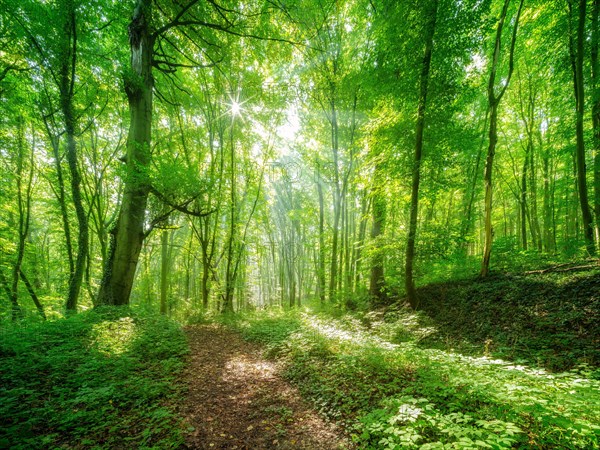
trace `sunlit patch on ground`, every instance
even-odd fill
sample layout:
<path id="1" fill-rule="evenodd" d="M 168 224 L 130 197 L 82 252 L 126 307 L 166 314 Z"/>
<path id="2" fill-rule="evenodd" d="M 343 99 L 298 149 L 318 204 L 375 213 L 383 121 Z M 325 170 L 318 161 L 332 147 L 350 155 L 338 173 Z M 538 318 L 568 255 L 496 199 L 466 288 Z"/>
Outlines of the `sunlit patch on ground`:
<path id="1" fill-rule="evenodd" d="M 248 358 L 246 355 L 240 354 L 242 355 L 236 355 L 227 361 L 225 365 L 225 369 L 222 377 L 223 381 L 228 382 L 235 380 L 242 381 L 245 379 L 254 379 L 256 378 L 266 380 L 273 379 L 276 372 L 276 368 L 274 364 L 265 360 L 257 360 Z"/>
<path id="2" fill-rule="evenodd" d="M 91 347 L 100 352 L 108 356 L 115 355 L 119 355 L 127 351 L 136 335 L 136 325 L 131 317 L 124 317 L 114 321 L 104 321 L 93 325 L 91 332 Z"/>
<path id="3" fill-rule="evenodd" d="M 322 412 L 335 419 L 360 420 L 356 428 L 364 433 L 354 437 L 368 448 L 419 448 L 423 444 L 432 444 L 421 448 L 441 448 L 438 442 L 447 442 L 453 448 L 481 448 L 487 444 L 495 448 L 553 448 L 560 443 L 565 448 L 597 448 L 600 432 L 600 383 L 594 376 L 594 368 L 583 364 L 570 372 L 555 373 L 523 363 L 510 361 L 490 356 L 474 356 L 451 349 L 427 348 L 419 343 L 420 338 L 436 331 L 422 316 L 399 310 L 392 318 L 374 314 L 368 316 L 350 315 L 334 318 L 305 311 L 281 314 L 279 320 L 271 314 L 246 319 L 242 327 L 245 335 L 264 344 L 290 365 L 288 372 L 317 404 Z"/>
<path id="4" fill-rule="evenodd" d="M 189 327 L 187 331 L 191 349 L 190 362 L 186 377 L 189 390 L 183 414 L 187 418 L 187 448 L 204 449 L 220 448 L 235 449 L 266 448 L 326 450 L 339 448 L 346 441 L 336 433 L 334 427 L 323 421 L 301 398 L 298 392 L 279 376 L 277 364 L 264 359 L 256 346 L 243 341 L 239 335 L 219 326 L 208 325 Z"/>

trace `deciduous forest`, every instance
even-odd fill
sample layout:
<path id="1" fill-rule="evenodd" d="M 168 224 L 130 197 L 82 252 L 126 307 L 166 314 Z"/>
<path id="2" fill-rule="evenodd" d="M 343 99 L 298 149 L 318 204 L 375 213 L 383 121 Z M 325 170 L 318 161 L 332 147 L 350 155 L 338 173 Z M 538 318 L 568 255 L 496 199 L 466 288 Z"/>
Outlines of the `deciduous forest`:
<path id="1" fill-rule="evenodd" d="M 600 449 L 600 0 L 0 0 L 0 448 L 23 449 L 205 448 L 402 449 Z"/>

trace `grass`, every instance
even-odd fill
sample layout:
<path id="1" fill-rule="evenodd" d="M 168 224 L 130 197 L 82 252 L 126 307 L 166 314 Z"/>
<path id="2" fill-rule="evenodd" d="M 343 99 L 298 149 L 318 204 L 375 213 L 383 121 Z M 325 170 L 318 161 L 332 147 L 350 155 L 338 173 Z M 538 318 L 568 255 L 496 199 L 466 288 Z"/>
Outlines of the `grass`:
<path id="1" fill-rule="evenodd" d="M 0 448 L 24 449 L 71 448 L 92 448 L 97 449 L 130 448 L 161 449 L 176 448 L 183 442 L 180 421 L 175 412 L 175 400 L 183 390 L 179 381 L 187 348 L 187 343 L 180 327 L 166 318 L 142 314 L 128 309 L 113 308 L 105 310 L 88 311 L 69 318 L 40 323 L 20 325 L 4 324 L 0 332 L 0 416 L 3 422 L 0 432 Z"/>
<path id="2" fill-rule="evenodd" d="M 584 366 L 570 372 L 554 373 L 486 356 L 475 357 L 438 349 L 419 347 L 416 343 L 432 331 L 418 327 L 419 319 L 406 312 L 392 319 L 346 315 L 337 319 L 306 312 L 302 313 L 259 313 L 247 317 L 236 325 L 246 338 L 263 343 L 269 350 L 269 354 L 283 360 L 286 367 L 286 375 L 322 413 L 342 424 L 361 449 L 395 449 L 556 448 L 591 449 L 600 447 L 600 381 L 593 378 L 591 368 Z M 389 338 L 399 334 L 403 336 L 402 343 Z"/>

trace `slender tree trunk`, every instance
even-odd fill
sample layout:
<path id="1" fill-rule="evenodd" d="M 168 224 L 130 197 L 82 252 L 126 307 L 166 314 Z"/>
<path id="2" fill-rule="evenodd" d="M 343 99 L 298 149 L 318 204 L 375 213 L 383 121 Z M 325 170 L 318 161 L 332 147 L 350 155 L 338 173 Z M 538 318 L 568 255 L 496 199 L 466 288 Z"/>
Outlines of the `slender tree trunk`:
<path id="1" fill-rule="evenodd" d="M 487 126 L 488 116 L 489 110 L 488 110 L 484 119 L 483 125 L 483 129 L 477 154 L 475 167 L 472 174 L 470 185 L 466 194 L 466 200 L 464 208 L 464 215 L 462 220 L 461 235 L 461 248 L 463 256 L 465 257 L 469 254 L 468 236 L 472 233 L 473 223 L 473 206 L 474 204 L 477 185 L 477 180 L 480 175 L 480 169 L 484 146 L 485 138 L 485 133 Z"/>
<path id="2" fill-rule="evenodd" d="M 75 130 L 76 120 L 73 108 L 74 89 L 76 74 L 77 50 L 77 31 L 75 6 L 72 0 L 64 0 L 63 11 L 65 15 L 64 30 L 61 52 L 61 58 L 59 70 L 59 77 L 60 105 L 65 127 L 66 139 L 66 157 L 70 175 L 71 195 L 78 223 L 77 254 L 73 270 L 70 274 L 66 305 L 67 311 L 76 311 L 88 255 L 88 217 L 84 207 L 81 192 L 81 176 L 79 171 Z"/>
<path id="3" fill-rule="evenodd" d="M 552 239 L 553 226 L 552 219 L 551 191 L 550 178 L 550 158 L 548 154 L 549 150 L 545 149 L 542 158 L 542 174 L 544 182 L 543 185 L 543 218 L 544 240 L 544 245 L 546 253 L 554 253 L 555 250 L 552 244 L 553 240 Z"/>
<path id="4" fill-rule="evenodd" d="M 208 255 L 208 240 L 201 242 L 202 254 L 202 281 L 201 285 L 202 299 L 202 306 L 205 311 L 208 308 L 210 291 L 209 281 L 210 279 L 211 265 L 211 261 Z"/>
<path id="5" fill-rule="evenodd" d="M 21 269 L 20 273 L 20 277 L 25 285 L 28 292 L 35 306 L 43 320 L 46 320 L 46 315 L 43 306 L 40 301 L 32 285 L 29 280 Z"/>
<path id="6" fill-rule="evenodd" d="M 339 134 L 337 118 L 337 113 L 335 101 L 335 89 L 332 88 L 331 111 L 331 134 L 334 170 L 334 182 L 333 203 L 334 215 L 332 245 L 330 271 L 329 294 L 329 301 L 332 302 L 336 299 L 336 292 L 338 276 L 338 257 L 339 235 L 339 229 L 341 214 L 341 195 L 339 169 L 339 153 L 338 142 Z"/>
<path id="7" fill-rule="evenodd" d="M 46 118 L 44 121 L 47 134 L 51 142 L 52 152 L 56 171 L 58 188 L 57 190 L 53 189 L 59 204 L 65 241 L 65 245 L 67 253 L 67 258 L 69 266 L 69 277 L 75 272 L 75 263 L 73 253 L 70 225 L 67 208 L 65 186 L 60 154 L 60 142 L 58 137 L 53 134 Z"/>
<path id="8" fill-rule="evenodd" d="M 318 260 L 317 273 L 319 296 L 322 305 L 325 301 L 326 296 L 325 261 L 326 252 L 325 245 L 324 214 L 324 200 L 321 175 L 320 174 L 320 168 L 317 166 L 317 186 L 319 205 L 319 245 Z"/>
<path id="9" fill-rule="evenodd" d="M 354 272 L 355 279 L 354 283 L 357 290 L 360 288 L 362 292 L 361 279 L 362 257 L 367 227 L 368 219 L 369 201 L 368 197 L 363 190 L 361 205 L 361 214 L 360 218 L 358 239 L 355 246 L 355 253 L 354 260 L 356 261 L 355 266 L 355 274 Z"/>
<path id="10" fill-rule="evenodd" d="M 521 177 L 520 207 L 521 242 L 523 250 L 527 250 L 527 221 L 526 217 L 527 205 L 527 176 L 529 157 L 529 146 L 526 147 L 527 150 L 525 155 Z"/>
<path id="11" fill-rule="evenodd" d="M 166 315 L 168 311 L 168 306 L 167 302 L 169 282 L 169 233 L 167 230 L 163 230 L 161 234 L 161 261 L 160 284 L 160 314 Z"/>
<path id="12" fill-rule="evenodd" d="M 593 88 L 592 99 L 592 109 L 594 162 L 594 209 L 596 221 L 596 226 L 597 238 L 600 239 L 600 60 L 599 56 L 600 36 L 600 25 L 599 21 L 600 9 L 600 0 L 593 0 L 592 5 L 591 48 L 592 90 Z"/>
<path id="13" fill-rule="evenodd" d="M 433 49 L 433 39 L 435 33 L 438 9 L 438 0 L 431 0 L 431 11 L 428 17 L 428 23 L 425 29 L 425 47 L 420 76 L 420 91 L 417 114 L 416 129 L 416 139 L 412 178 L 412 187 L 409 226 L 408 232 L 406 253 L 405 272 L 405 287 L 408 302 L 413 309 L 417 309 L 418 303 L 414 282 L 413 271 L 417 226 L 419 191 L 422 157 L 424 128 L 425 128 L 425 117 L 431 61 Z"/>
<path id="14" fill-rule="evenodd" d="M 116 225 L 112 233 L 110 249 L 98 297 L 100 304 L 117 305 L 127 305 L 129 301 L 137 264 L 144 237 L 144 226 L 146 206 L 150 189 L 147 171 L 150 162 L 153 91 L 152 58 L 154 41 L 149 29 L 151 18 L 152 0 L 138 0 L 132 20 L 129 26 L 129 37 L 131 56 L 131 68 L 125 80 L 125 90 L 129 101 L 130 125 L 127 146 L 126 165 L 127 169 L 124 181 L 124 193 Z"/>
<path id="15" fill-rule="evenodd" d="M 382 193 L 383 185 L 381 163 L 378 162 L 375 167 L 374 172 L 373 201 L 372 199 L 372 218 L 371 239 L 374 244 L 374 249 L 375 253 L 371 265 L 369 292 L 372 304 L 379 304 L 385 302 L 384 256 L 382 251 L 380 239 L 384 232 L 385 227 L 386 205 L 385 198 Z"/>
<path id="16" fill-rule="evenodd" d="M 593 221 L 588 199 L 585 154 L 584 120 L 585 104 L 584 81 L 584 74 L 583 70 L 585 30 L 586 12 L 587 0 L 579 0 L 577 31 L 577 40 L 574 46 L 569 46 L 574 53 L 572 59 L 574 62 L 574 83 L 576 106 L 576 158 L 577 188 L 579 196 L 580 207 L 582 215 L 583 228 L 587 251 L 590 256 L 596 256 Z"/>
<path id="17" fill-rule="evenodd" d="M 530 154 L 530 178 L 529 182 L 530 186 L 531 223 L 533 234 L 535 236 L 534 241 L 539 252 L 542 252 L 543 248 L 543 242 L 538 212 L 537 191 L 537 187 L 536 164 L 533 140 L 533 136 L 530 136 L 530 142 L 529 144 L 531 149 Z M 531 130 L 532 134 L 533 130 Z"/>
<path id="18" fill-rule="evenodd" d="M 501 43 L 502 33 L 508 10 L 510 0 L 505 0 L 501 15 L 497 26 L 495 42 L 488 86 L 488 100 L 490 112 L 489 141 L 484 176 L 485 193 L 484 216 L 484 249 L 480 276 L 483 278 L 488 275 L 492 248 L 493 234 L 492 220 L 493 192 L 492 174 L 495 152 L 498 139 L 497 126 L 499 103 L 509 85 L 514 68 L 514 52 L 519 21 L 523 4 L 523 0 L 520 1 L 513 28 L 509 54 L 509 69 L 500 92 L 496 95 L 496 78 L 501 50 Z"/>
<path id="19" fill-rule="evenodd" d="M 13 321 L 15 321 L 22 316 L 22 311 L 18 301 L 18 284 L 20 276 L 30 224 L 31 200 L 31 196 L 33 177 L 33 166 L 34 162 L 32 150 L 29 160 L 29 170 L 26 172 L 26 154 L 23 118 L 19 118 L 17 132 L 16 178 L 15 179 L 16 183 L 18 218 L 18 236 L 15 260 L 12 269 L 10 291 L 10 297 L 12 308 L 11 316 Z"/>

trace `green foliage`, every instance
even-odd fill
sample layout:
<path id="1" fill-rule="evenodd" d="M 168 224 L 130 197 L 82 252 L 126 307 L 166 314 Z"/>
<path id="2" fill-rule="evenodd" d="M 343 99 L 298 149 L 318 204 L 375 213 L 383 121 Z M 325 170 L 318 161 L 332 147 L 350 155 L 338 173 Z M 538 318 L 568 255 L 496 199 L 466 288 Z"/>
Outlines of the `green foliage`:
<path id="1" fill-rule="evenodd" d="M 178 417 L 174 414 L 174 398 L 183 391 L 178 378 L 183 367 L 183 358 L 187 351 L 187 345 L 180 327 L 166 318 L 139 314 L 130 309 L 112 309 L 85 312 L 74 317 L 43 323 L 2 328 L 3 339 L 0 348 L 0 414 L 4 422 L 0 434 L 0 447 L 19 449 L 50 448 L 75 445 L 79 448 L 175 448 L 182 443 Z"/>
<path id="2" fill-rule="evenodd" d="M 309 398 L 320 412 L 339 422 L 351 433 L 359 448 L 421 449 L 530 448 L 596 448 L 600 442 L 599 382 L 593 379 L 593 371 L 584 367 L 584 371 L 556 374 L 486 357 L 472 357 L 418 346 L 432 331 L 432 321 L 423 327 L 418 317 L 411 317 L 408 312 L 399 311 L 386 318 L 371 314 L 361 317 L 347 315 L 334 319 L 307 313 L 266 314 L 256 314 L 235 324 L 247 338 L 267 344 L 270 354 L 284 360 L 287 376 Z"/>
<path id="3" fill-rule="evenodd" d="M 384 409 L 377 409 L 365 416 L 361 421 L 364 430 L 358 439 L 366 443 L 366 448 L 408 449 L 414 448 L 424 449 L 474 449 L 487 448 L 498 449 L 511 448 L 521 440 L 523 431 L 512 423 L 499 420 L 476 420 L 469 415 L 458 412 L 444 413 L 436 408 L 427 398 L 404 397 L 387 399 L 382 402 Z"/>
<path id="4" fill-rule="evenodd" d="M 600 275 L 596 269 L 585 271 L 570 271 L 554 273 L 532 273 L 525 275 L 499 275 L 486 280 L 469 280 L 432 284 L 418 289 L 422 309 L 429 317 L 429 323 L 420 321 L 421 325 L 435 323 L 437 330 L 425 338 L 422 344 L 447 349 L 453 348 L 471 354 L 480 354 L 486 346 L 488 353 L 546 367 L 553 370 L 567 370 L 582 364 L 599 365 L 600 353 L 596 340 L 600 322 L 598 302 L 600 297 Z M 580 262 L 566 267 L 586 266 L 587 262 Z"/>

